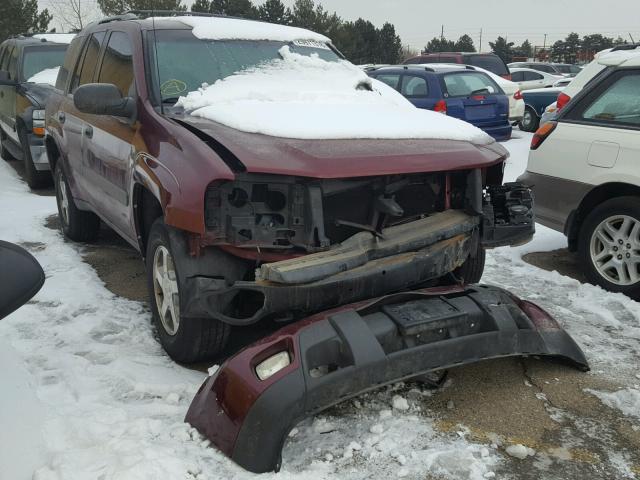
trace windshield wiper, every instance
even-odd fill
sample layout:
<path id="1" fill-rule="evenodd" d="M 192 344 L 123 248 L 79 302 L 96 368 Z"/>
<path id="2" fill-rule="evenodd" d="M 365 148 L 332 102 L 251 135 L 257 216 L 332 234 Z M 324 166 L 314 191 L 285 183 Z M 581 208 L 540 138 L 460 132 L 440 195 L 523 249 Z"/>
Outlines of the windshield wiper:
<path id="1" fill-rule="evenodd" d="M 164 98 L 162 101 L 163 104 L 175 104 L 179 99 L 179 97 L 170 97 L 168 98 Z"/>
<path id="2" fill-rule="evenodd" d="M 477 95 L 485 93 L 485 94 L 489 94 L 491 93 L 488 88 L 481 88 L 483 89 L 478 89 L 471 92 L 470 95 L 470 96 Z"/>

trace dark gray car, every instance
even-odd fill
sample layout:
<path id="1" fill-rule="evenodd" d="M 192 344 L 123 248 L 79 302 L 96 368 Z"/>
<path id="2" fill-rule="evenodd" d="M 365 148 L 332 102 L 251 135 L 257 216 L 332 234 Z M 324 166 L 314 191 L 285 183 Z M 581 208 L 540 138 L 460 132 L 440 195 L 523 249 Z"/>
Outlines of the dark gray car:
<path id="1" fill-rule="evenodd" d="M 68 44 L 57 41 L 57 34 L 47 34 L 45 38 L 19 36 L 5 40 L 0 46 L 0 141 L 2 158 L 9 160 L 14 159 L 24 162 L 26 180 L 31 188 L 41 188 L 51 183 L 51 174 L 44 147 L 44 109 L 46 101 L 53 87 L 46 83 L 36 83 L 36 75 L 46 70 L 58 67 L 62 64 Z"/>

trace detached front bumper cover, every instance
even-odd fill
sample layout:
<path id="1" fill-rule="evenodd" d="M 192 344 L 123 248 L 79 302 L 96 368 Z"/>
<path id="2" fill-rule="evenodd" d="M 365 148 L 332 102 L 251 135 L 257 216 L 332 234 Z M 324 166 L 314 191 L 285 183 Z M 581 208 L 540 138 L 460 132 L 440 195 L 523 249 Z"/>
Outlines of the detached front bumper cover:
<path id="1" fill-rule="evenodd" d="M 589 368 L 583 353 L 570 336 L 544 310 L 529 302 L 520 300 L 502 289 L 484 286 L 470 286 L 427 289 L 393 295 L 325 312 L 288 326 L 228 359 L 216 374 L 205 381 L 190 406 L 186 420 L 240 466 L 257 473 L 278 470 L 281 462 L 281 451 L 288 432 L 300 421 L 344 400 L 387 384 L 414 377 L 433 371 L 499 357 L 535 355 L 558 358 L 585 372 Z M 290 360 L 289 364 L 263 381 L 257 377 L 256 366 L 282 352 L 286 352 Z"/>

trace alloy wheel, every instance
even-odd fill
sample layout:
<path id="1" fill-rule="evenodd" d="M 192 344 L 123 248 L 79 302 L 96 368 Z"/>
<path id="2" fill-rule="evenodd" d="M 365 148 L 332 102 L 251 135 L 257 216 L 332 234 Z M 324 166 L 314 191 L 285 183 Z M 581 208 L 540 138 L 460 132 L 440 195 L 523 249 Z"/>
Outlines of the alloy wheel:
<path id="1" fill-rule="evenodd" d="M 616 285 L 625 286 L 632 285 L 640 281 L 640 221 L 627 215 L 615 215 L 607 218 L 600 223 L 593 232 L 590 242 L 590 258 L 597 272 L 608 281 Z"/>
<path id="2" fill-rule="evenodd" d="M 175 266 L 171 254 L 167 248 L 161 245 L 156 250 L 154 254 L 153 265 L 153 274 L 154 296 L 159 317 L 164 328 L 167 334 L 173 336 L 178 330 L 180 321 L 179 302 L 179 294 Z"/>

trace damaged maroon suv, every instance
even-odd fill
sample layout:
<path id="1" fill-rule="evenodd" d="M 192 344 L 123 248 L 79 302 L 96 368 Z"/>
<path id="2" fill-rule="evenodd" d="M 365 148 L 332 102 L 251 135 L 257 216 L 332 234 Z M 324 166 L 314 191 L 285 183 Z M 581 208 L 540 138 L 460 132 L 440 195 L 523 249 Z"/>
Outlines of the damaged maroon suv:
<path id="1" fill-rule="evenodd" d="M 151 306 L 162 345 L 174 360 L 192 363 L 221 353 L 232 326 L 249 326 L 265 319 L 291 321 L 334 307 L 408 289 L 480 280 L 484 266 L 485 248 L 524 243 L 534 234 L 531 193 L 519 184 L 501 184 L 507 150 L 467 124 L 432 112 L 419 112 L 400 97 L 349 64 L 325 37 L 300 29 L 234 19 L 187 16 L 150 19 L 130 14 L 98 21 L 80 32 L 71 44 L 46 111 L 46 150 L 54 174 L 61 226 L 67 238 L 78 241 L 95 240 L 102 221 L 140 251 L 146 263 Z M 318 95 L 303 95 L 304 82 L 315 85 L 307 70 L 322 74 L 333 97 L 316 102 Z M 268 95 L 275 85 L 287 90 L 283 78 L 303 79 L 291 93 L 297 101 L 279 108 L 278 95 Z M 386 114 L 349 121 L 353 111 L 364 111 L 386 95 L 394 95 L 378 110 Z M 337 70 L 356 79 L 346 92 L 337 92 L 331 76 Z M 336 117 L 322 125 L 327 113 L 317 103 L 330 103 Z M 345 123 L 346 135 L 331 135 L 333 124 Z M 399 126 L 404 118 L 424 121 L 424 125 Z M 290 123 L 291 134 L 277 132 Z"/>

